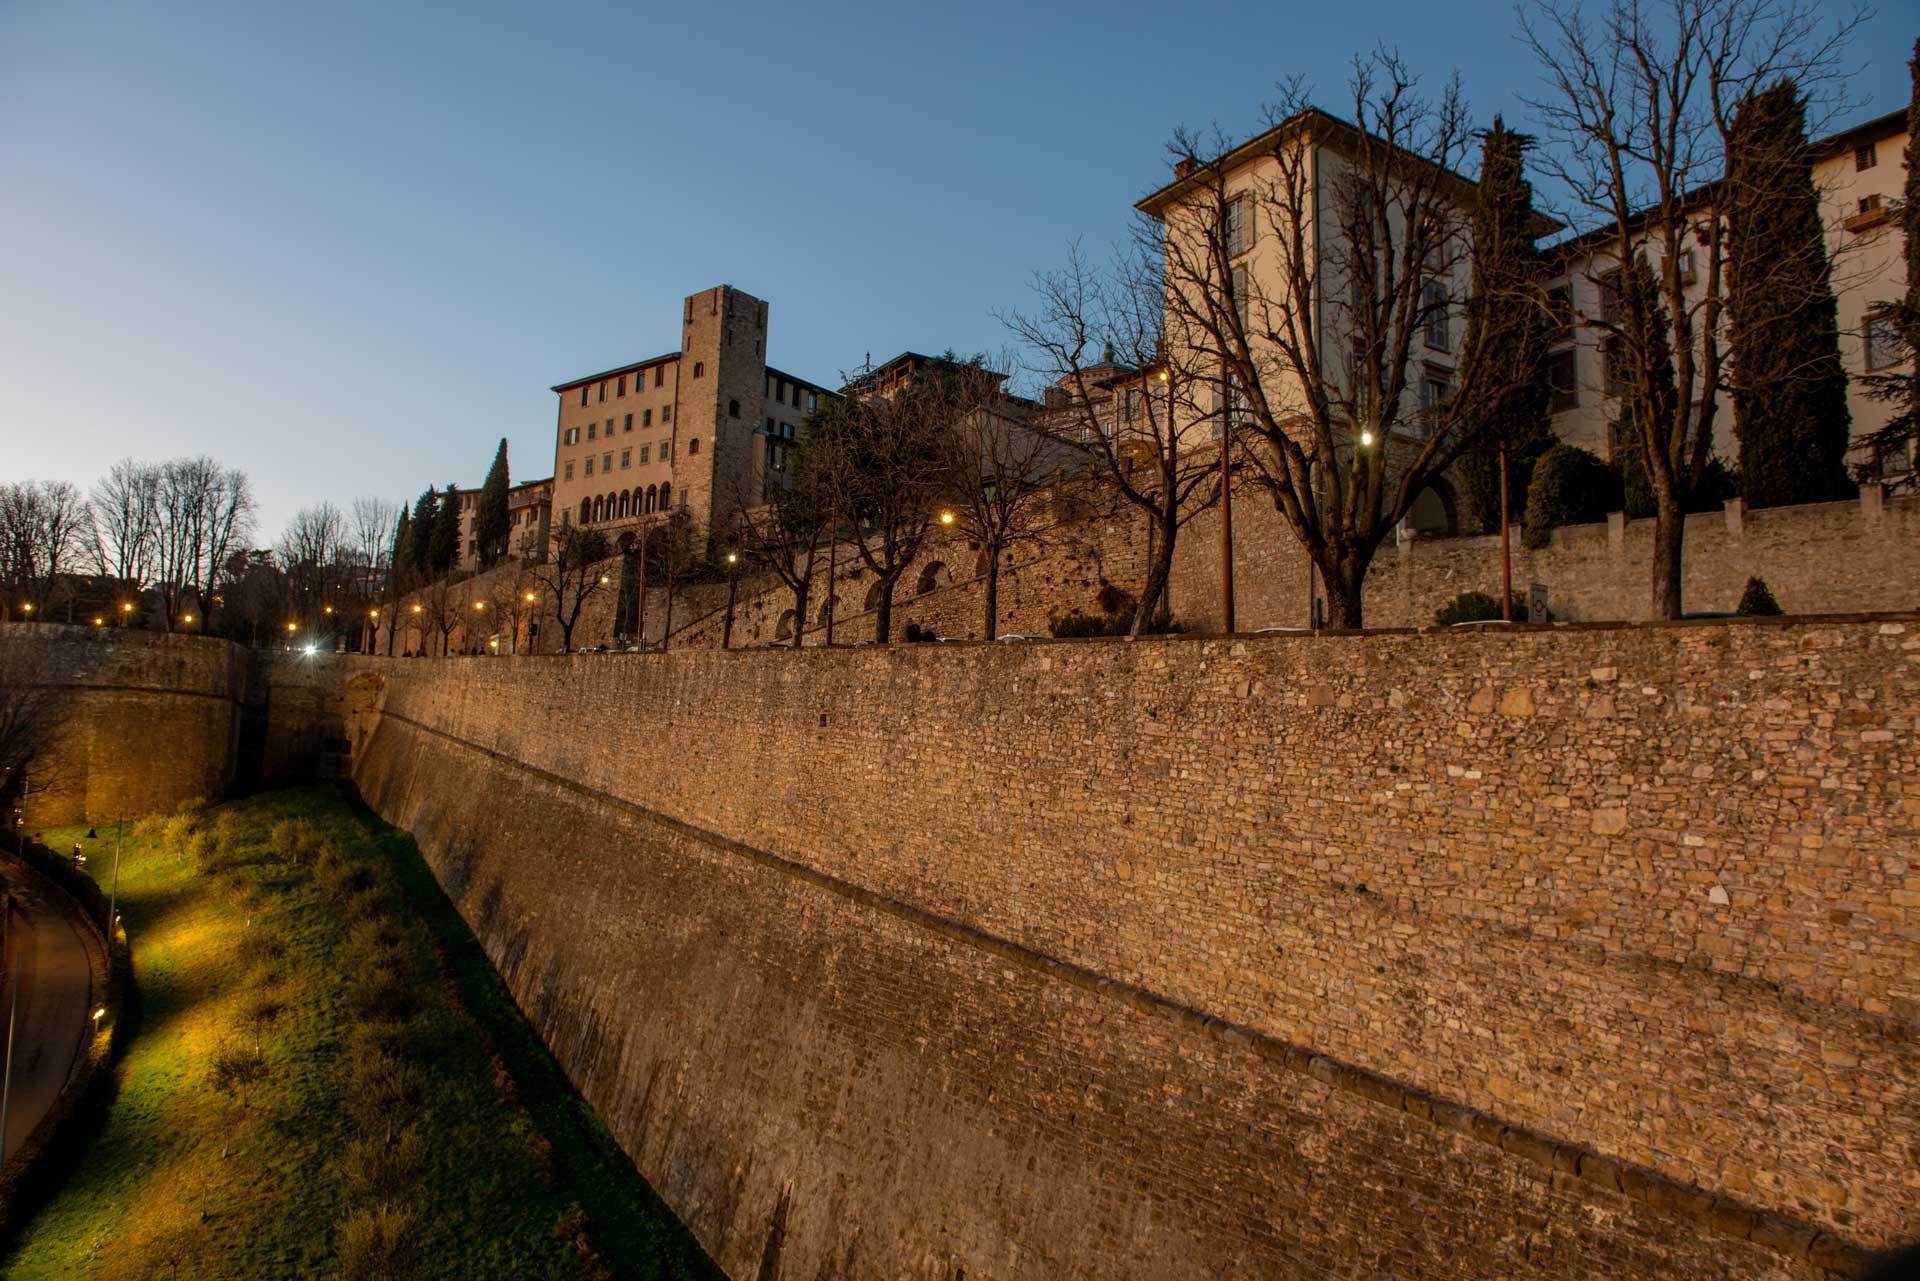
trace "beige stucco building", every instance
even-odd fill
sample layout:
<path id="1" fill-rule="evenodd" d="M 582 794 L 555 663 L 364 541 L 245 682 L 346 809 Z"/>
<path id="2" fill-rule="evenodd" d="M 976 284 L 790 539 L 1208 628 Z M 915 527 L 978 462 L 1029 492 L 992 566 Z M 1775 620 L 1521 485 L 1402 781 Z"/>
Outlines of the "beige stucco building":
<path id="1" fill-rule="evenodd" d="M 544 559 L 549 541 L 554 480 L 550 477 L 514 485 L 508 492 L 508 521 L 507 555 L 523 560 L 539 561 Z M 480 569 L 479 547 L 474 528 L 474 517 L 479 498 L 478 489 L 460 489 L 458 493 L 460 521 L 458 566 L 471 575 Z"/>
<path id="2" fill-rule="evenodd" d="M 1888 370 L 1899 356 L 1887 322 L 1874 320 L 1875 307 L 1896 300 L 1905 289 L 1903 235 L 1890 214 L 1905 182 L 1906 114 L 1904 110 L 1875 119 L 1814 144 L 1813 177 L 1820 197 L 1835 296 L 1843 367 L 1849 377 L 1848 403 L 1855 442 L 1884 426 L 1894 408 L 1869 396 L 1860 375 Z M 1550 305 L 1564 318 L 1563 341 L 1550 358 L 1552 423 L 1558 438 L 1612 460 L 1617 448 L 1618 401 L 1610 384 L 1603 331 L 1579 324 L 1580 317 L 1601 318 L 1609 305 L 1606 285 L 1618 264 L 1606 231 L 1588 233 L 1557 247 L 1547 288 Z M 1689 237 L 1681 252 L 1681 275 L 1690 300 L 1698 306 L 1706 288 L 1706 253 Z M 1714 451 L 1730 465 L 1737 459 L 1731 398 L 1723 392 L 1717 398 L 1714 420 Z M 1891 476 L 1911 470 L 1911 455 L 1874 460 L 1857 448 L 1849 463 Z M 1662 264 L 1658 246 L 1644 246 L 1657 272 Z M 1700 217 L 1709 217 L 1710 206 L 1703 200 Z"/>
<path id="3" fill-rule="evenodd" d="M 615 540 L 673 512 L 684 512 L 699 532 L 724 527 L 732 511 L 762 502 L 769 486 L 784 483 L 788 457 L 806 416 L 830 390 L 767 365 L 768 303 L 724 284 L 691 296 L 683 302 L 681 349 L 552 386 L 558 398 L 553 487 L 554 531 L 594 527 Z"/>
<path id="4" fill-rule="evenodd" d="M 1169 244 L 1167 330 L 1173 381 L 1191 388 L 1172 397 L 1187 447 L 1218 440 L 1226 403 L 1237 398 L 1218 371 L 1183 338 L 1181 314 L 1196 309 L 1173 298 L 1176 291 L 1201 289 L 1192 264 L 1207 259 L 1206 238 L 1223 238 L 1232 276 L 1228 289 L 1245 323 L 1264 394 L 1279 422 L 1308 413 L 1308 388 L 1266 333 L 1285 333 L 1314 354 L 1326 395 L 1353 421 L 1355 442 L 1372 421 L 1384 428 L 1388 450 L 1412 450 L 1431 434 L 1428 411 L 1453 394 L 1470 277 L 1470 227 L 1475 191 L 1472 182 L 1399 151 L 1383 162 L 1385 143 L 1324 112 L 1310 108 L 1229 151 L 1215 165 L 1180 164 L 1171 182 L 1140 200 L 1135 208 L 1163 222 Z M 1351 287 L 1356 265 L 1339 222 L 1340 192 L 1360 177 L 1368 149 L 1390 185 L 1401 180 L 1431 184 L 1430 208 L 1451 212 L 1432 252 L 1422 265 L 1418 314 L 1409 336 L 1403 389 L 1392 405 L 1369 405 L 1354 352 L 1358 330 L 1354 300 L 1374 292 Z M 1451 529 L 1457 522 L 1453 494 L 1432 489 L 1422 494 L 1407 522 L 1414 529 Z M 1115 385 L 1110 410 L 1122 422 L 1131 411 L 1124 377 Z M 1404 220 L 1393 210 L 1388 217 L 1397 243 L 1405 234 Z"/>

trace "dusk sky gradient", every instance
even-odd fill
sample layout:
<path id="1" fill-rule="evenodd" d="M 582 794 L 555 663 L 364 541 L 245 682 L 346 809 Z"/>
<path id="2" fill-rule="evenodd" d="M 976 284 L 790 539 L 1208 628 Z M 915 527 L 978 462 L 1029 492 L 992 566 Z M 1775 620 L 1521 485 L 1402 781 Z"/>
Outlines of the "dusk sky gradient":
<path id="1" fill-rule="evenodd" d="M 1166 178 L 1166 135 L 1179 123 L 1249 133 L 1277 79 L 1305 72 L 1339 115 L 1347 60 L 1379 39 L 1397 45 L 1435 85 L 1457 67 L 1481 121 L 1500 111 L 1522 129 L 1538 75 L 1506 5 L 814 5 L 96 4 L 78 0 L 0 0 L 0 480 L 66 479 L 87 487 L 114 458 L 207 453 L 252 475 L 265 545 L 299 506 L 369 494 L 409 500 L 429 483 L 476 485 L 504 434 L 517 481 L 551 474 L 556 382 L 676 348 L 681 297 L 726 282 L 771 302 L 770 363 L 830 386 L 871 352 L 1001 349 L 1009 342 L 995 310 L 1027 305 L 1031 274 L 1059 264 L 1076 238 L 1097 255 L 1124 235 L 1132 201 Z M 1903 106 L 1916 12 L 1896 3 L 1869 20 L 1851 49 L 1853 123 Z"/>

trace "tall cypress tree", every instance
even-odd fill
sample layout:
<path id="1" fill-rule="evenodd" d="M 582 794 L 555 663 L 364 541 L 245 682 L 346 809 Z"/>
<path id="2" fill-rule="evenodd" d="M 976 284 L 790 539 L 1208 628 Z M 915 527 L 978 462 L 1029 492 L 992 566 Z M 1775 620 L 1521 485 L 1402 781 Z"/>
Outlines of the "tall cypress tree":
<path id="1" fill-rule="evenodd" d="M 457 485 L 450 484 L 441 496 L 429 539 L 428 556 L 429 568 L 435 577 L 447 574 L 459 560 L 460 494 Z"/>
<path id="2" fill-rule="evenodd" d="M 1549 319 L 1534 302 L 1540 273 L 1531 185 L 1524 175 L 1524 154 L 1534 141 L 1529 136 L 1508 129 L 1498 115 L 1485 133 L 1472 230 L 1472 281 L 1466 308 L 1464 358 L 1511 370 L 1511 376 L 1472 380 L 1475 385 L 1499 387 L 1499 395 L 1472 409 L 1481 426 L 1472 448 L 1461 457 L 1456 467 L 1474 524 L 1483 532 L 1497 531 L 1500 518 L 1499 459 L 1506 456 L 1511 518 L 1519 518 L 1535 461 L 1553 442 L 1547 415 L 1546 357 L 1552 334 Z"/>
<path id="3" fill-rule="evenodd" d="M 1730 136 L 1725 190 L 1727 299 L 1735 432 L 1744 497 L 1755 507 L 1834 500 L 1851 490 L 1844 465 L 1851 429 L 1833 289 L 1805 132 L 1805 100 L 1792 84 L 1785 81 L 1747 96 L 1738 106 Z"/>
<path id="4" fill-rule="evenodd" d="M 1920 436 L 1920 39 L 1916 40 L 1911 64 L 1912 90 L 1906 119 L 1909 139 L 1905 152 L 1906 173 L 1901 221 L 1905 240 L 1906 290 L 1902 298 L 1884 306 L 1879 315 L 1889 322 L 1907 350 L 1906 367 L 1864 377 L 1870 396 L 1894 405 L 1895 417 L 1865 441 L 1878 457 L 1910 451 Z M 1910 469 L 1906 474 L 1908 485 L 1914 484 L 1918 473 Z"/>
<path id="5" fill-rule="evenodd" d="M 396 525 L 393 543 L 388 563 L 388 590 L 397 592 L 410 574 L 412 565 L 412 523 L 408 510 L 403 507 Z"/>
<path id="6" fill-rule="evenodd" d="M 431 485 L 416 501 L 410 526 L 409 563 L 416 582 L 425 582 L 432 577 L 430 550 L 431 537 L 436 525 L 440 503 L 437 492 Z"/>
<path id="7" fill-rule="evenodd" d="M 497 448 L 496 454 L 476 501 L 474 513 L 474 535 L 478 545 L 479 565 L 482 570 L 491 568 L 504 556 L 509 529 L 508 512 L 509 471 L 507 441 L 502 437 Z"/>

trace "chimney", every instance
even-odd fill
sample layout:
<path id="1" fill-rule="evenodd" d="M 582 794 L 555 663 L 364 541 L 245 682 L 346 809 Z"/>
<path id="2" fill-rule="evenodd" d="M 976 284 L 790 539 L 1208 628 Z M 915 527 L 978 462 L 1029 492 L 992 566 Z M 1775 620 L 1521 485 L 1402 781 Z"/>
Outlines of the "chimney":
<path id="1" fill-rule="evenodd" d="M 1198 168 L 1198 162 L 1193 158 L 1189 157 L 1178 160 L 1174 167 L 1176 181 L 1183 180 L 1191 176 Z"/>

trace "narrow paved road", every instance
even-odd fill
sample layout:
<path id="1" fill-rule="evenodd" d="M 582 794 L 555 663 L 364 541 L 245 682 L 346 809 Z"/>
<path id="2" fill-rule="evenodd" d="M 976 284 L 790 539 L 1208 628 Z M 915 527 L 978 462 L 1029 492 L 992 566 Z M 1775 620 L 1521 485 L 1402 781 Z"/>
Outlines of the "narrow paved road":
<path id="1" fill-rule="evenodd" d="M 11 1093 L 6 1124 L 5 1151 L 0 1160 L 11 1157 L 54 1103 L 86 1041 L 89 1030 L 90 970 L 88 952 L 77 925 L 62 910 L 69 902 L 32 875 L 0 869 L 0 882 L 17 900 L 12 926 L 19 951 L 19 988 L 13 1048 Z M 0 1054 L 4 1053 L 8 990 L 9 974 L 0 974 Z"/>

